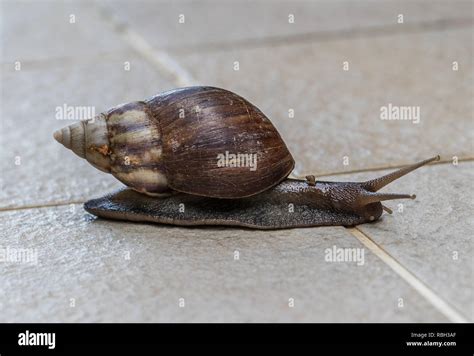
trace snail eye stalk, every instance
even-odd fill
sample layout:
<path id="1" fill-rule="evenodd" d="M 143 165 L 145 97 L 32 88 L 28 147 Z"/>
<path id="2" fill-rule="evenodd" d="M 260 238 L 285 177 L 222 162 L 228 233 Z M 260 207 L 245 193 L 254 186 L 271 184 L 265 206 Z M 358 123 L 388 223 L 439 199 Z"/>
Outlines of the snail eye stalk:
<path id="1" fill-rule="evenodd" d="M 361 183 L 362 188 L 370 192 L 376 192 L 385 186 L 394 181 L 415 170 L 429 163 L 440 160 L 440 156 L 439 155 L 422 161 L 409 166 L 405 167 L 381 177 L 377 178 Z M 396 199 L 400 198 L 390 198 L 388 199 L 381 199 L 383 200 Z"/>
<path id="2" fill-rule="evenodd" d="M 416 169 L 434 161 L 440 161 L 440 157 L 439 155 L 405 167 L 381 177 L 370 180 L 365 182 L 359 183 L 363 191 L 360 196 L 358 203 L 363 206 L 388 200 L 403 199 L 415 199 L 416 195 L 404 194 L 382 193 L 375 193 L 379 190 L 390 183 L 400 178 Z M 382 205 L 382 207 L 387 213 L 392 214 L 392 210 L 387 207 Z"/>
<path id="3" fill-rule="evenodd" d="M 405 199 L 415 199 L 416 195 L 403 194 L 381 193 L 366 192 L 361 195 L 361 197 L 360 204 L 364 206 L 368 204 L 375 203 L 388 200 Z"/>

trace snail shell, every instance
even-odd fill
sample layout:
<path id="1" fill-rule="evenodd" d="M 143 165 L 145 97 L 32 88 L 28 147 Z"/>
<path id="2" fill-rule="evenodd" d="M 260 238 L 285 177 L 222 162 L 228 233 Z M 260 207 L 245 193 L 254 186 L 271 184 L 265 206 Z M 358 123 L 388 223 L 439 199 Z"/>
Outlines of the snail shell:
<path id="1" fill-rule="evenodd" d="M 82 121 L 55 132 L 54 138 L 98 169 L 111 174 L 126 185 L 139 192 L 151 195 L 163 195 L 173 190 L 194 195 L 218 198 L 240 198 L 254 195 L 273 187 L 287 177 L 294 167 L 294 160 L 277 130 L 266 116 L 257 108 L 239 95 L 223 89 L 211 87 L 190 87 L 165 92 L 146 100 L 120 105 L 88 121 Z M 218 157 L 227 153 L 235 154 L 256 155 L 257 169 L 253 170 L 246 166 L 218 166 Z"/>

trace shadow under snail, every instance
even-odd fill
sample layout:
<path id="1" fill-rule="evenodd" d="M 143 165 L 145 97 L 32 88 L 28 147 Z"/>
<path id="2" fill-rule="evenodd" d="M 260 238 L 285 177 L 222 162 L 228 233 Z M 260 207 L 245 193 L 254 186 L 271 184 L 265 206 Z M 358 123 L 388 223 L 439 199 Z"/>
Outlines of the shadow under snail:
<path id="1" fill-rule="evenodd" d="M 305 180 L 287 178 L 294 167 L 294 160 L 275 127 L 259 109 L 237 94 L 219 88 L 198 86 L 172 90 L 157 95 L 147 100 L 134 102 L 118 106 L 89 120 L 76 123 L 55 132 L 55 139 L 97 168 L 112 175 L 129 187 L 97 199 L 84 203 L 85 210 L 99 217 L 131 221 L 152 222 L 177 225 L 215 225 L 240 226 L 259 229 L 274 229 L 334 225 L 351 226 L 377 220 L 384 210 L 392 212 L 380 202 L 395 199 L 414 199 L 415 195 L 376 193 L 384 186 L 423 165 L 438 160 L 439 155 L 375 179 L 363 182 L 334 182 L 316 181 L 314 176 L 307 176 Z"/>

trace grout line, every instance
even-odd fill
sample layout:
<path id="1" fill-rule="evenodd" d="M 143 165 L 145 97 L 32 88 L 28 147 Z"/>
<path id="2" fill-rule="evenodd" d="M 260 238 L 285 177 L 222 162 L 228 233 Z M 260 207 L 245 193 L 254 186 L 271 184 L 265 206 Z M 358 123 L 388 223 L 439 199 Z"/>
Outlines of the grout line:
<path id="1" fill-rule="evenodd" d="M 372 240 L 369 236 L 356 227 L 351 228 L 347 228 L 351 234 L 355 236 L 360 242 L 385 263 L 396 273 L 429 302 L 451 322 L 460 323 L 468 323 L 469 321 L 452 306 L 442 298 L 435 293 L 432 289 L 419 279 L 411 272 L 403 266 L 393 257 L 388 253 L 379 245 Z"/>
<path id="2" fill-rule="evenodd" d="M 34 205 L 29 205 L 13 207 L 0 207 L 0 212 L 13 210 L 35 209 L 35 208 L 50 207 L 60 206 L 72 204 L 82 204 L 86 201 L 84 200 L 80 201 L 75 201 L 55 203 L 49 203 Z M 384 167 L 369 168 L 357 170 L 331 173 L 327 173 L 319 175 L 315 175 L 315 177 L 335 176 L 356 173 L 368 172 L 372 172 L 389 169 L 395 169 L 404 167 L 409 164 L 403 164 L 405 165 L 400 165 Z M 449 164 L 453 162 L 449 160 L 443 160 L 435 162 L 429 164 L 428 167 L 432 165 Z M 468 158 L 459 159 L 458 162 L 467 162 L 474 161 L 474 157 L 466 157 Z M 298 176 L 290 174 L 291 175 L 287 178 L 300 179 L 306 180 L 305 176 Z"/>
<path id="3" fill-rule="evenodd" d="M 397 169 L 402 168 L 413 163 L 408 163 L 406 164 L 395 165 L 387 166 L 382 166 L 371 168 L 364 168 L 346 171 L 331 172 L 318 174 L 311 174 L 317 177 L 321 177 L 342 175 L 349 174 L 369 172 L 373 172 L 391 169 Z M 427 167 L 431 166 L 438 165 L 452 164 L 452 160 L 441 160 L 434 162 L 430 163 Z M 474 157 L 467 157 L 463 158 L 459 158 L 457 162 L 469 162 L 474 161 Z M 301 179 L 305 179 L 307 174 L 295 175 L 291 174 L 289 178 Z"/>
<path id="4" fill-rule="evenodd" d="M 192 54 L 198 51 L 225 51 L 239 49 L 244 49 L 261 48 L 288 45 L 295 45 L 307 43 L 353 39 L 362 38 L 368 38 L 406 34 L 413 34 L 431 32 L 435 32 L 468 28 L 473 26 L 473 22 L 472 18 L 460 18 L 456 19 L 445 19 L 433 20 L 411 23 L 407 23 L 402 26 L 399 24 L 387 24 L 364 27 L 359 27 L 312 32 L 270 36 L 261 38 L 246 38 L 229 42 L 202 43 L 195 46 L 175 47 L 169 46 L 164 49 L 181 54 Z"/>
<path id="5" fill-rule="evenodd" d="M 92 54 L 85 59 L 82 57 L 64 55 L 52 57 L 47 59 L 37 59 L 33 58 L 22 60 L 22 70 L 32 70 L 41 69 L 44 67 L 67 66 L 79 64 L 85 64 L 89 61 L 98 61 L 102 60 L 107 57 L 116 58 L 118 56 L 130 54 L 130 49 L 117 49 L 119 50 L 103 51 L 96 52 Z M 1 61 L 0 64 L 1 68 L 5 70 L 11 69 L 13 66 L 13 62 L 9 61 Z"/>
<path id="6" fill-rule="evenodd" d="M 34 209 L 43 208 L 54 207 L 65 206 L 73 204 L 82 204 L 86 201 L 82 200 L 80 201 L 71 201 L 67 202 L 51 203 L 47 203 L 35 205 L 27 205 L 15 207 L 0 207 L 0 212 L 13 211 L 21 210 Z"/>
<path id="7" fill-rule="evenodd" d="M 125 28 L 127 32 L 133 33 L 132 38 L 126 40 L 129 45 L 133 47 L 142 55 L 145 48 L 147 53 L 154 52 L 162 58 L 159 65 L 161 69 L 163 64 L 171 64 L 174 66 L 178 63 L 168 56 L 166 52 L 169 51 L 184 55 L 193 54 L 197 51 L 225 51 L 242 48 L 241 49 L 263 48 L 272 46 L 287 45 L 291 45 L 310 42 L 344 39 L 351 37 L 358 38 L 370 37 L 382 35 L 390 35 L 456 29 L 473 26 L 472 19 L 444 19 L 409 24 L 405 24 L 405 28 L 399 25 L 395 25 L 389 24 L 377 26 L 324 31 L 320 32 L 299 33 L 279 36 L 270 36 L 262 38 L 249 38 L 232 41 L 231 43 L 226 42 L 204 43 L 193 46 L 186 46 L 186 48 L 170 46 L 164 46 L 161 51 L 154 49 L 150 44 L 146 43 L 142 50 L 139 50 L 133 41 L 140 37 L 140 42 L 144 41 L 143 37 L 131 30 L 129 26 L 118 19 L 116 15 L 112 15 L 113 10 L 109 11 L 100 6 L 99 12 L 105 20 L 111 24 L 119 34 Z M 56 61 L 60 63 L 77 61 L 77 56 L 58 56 L 46 59 L 33 59 L 21 62 L 31 66 L 47 66 Z M 93 58 L 99 59 L 103 56 L 118 54 L 123 52 L 128 53 L 125 49 L 114 51 L 109 51 L 95 54 Z M 0 65 L 6 68 L 12 65 L 11 61 L 1 60 Z M 193 82 L 192 78 L 188 75 L 190 80 L 189 83 Z M 156 56 L 151 61 L 156 62 Z"/>
<path id="8" fill-rule="evenodd" d="M 171 75 L 175 84 L 180 87 L 192 86 L 196 82 L 190 73 L 175 60 L 164 51 L 155 48 L 147 42 L 145 38 L 136 32 L 132 30 L 128 24 L 124 22 L 112 11 L 103 6 L 99 6 L 99 12 L 102 16 L 127 43 L 130 46 L 152 64 L 156 68 L 161 72 L 167 73 Z"/>

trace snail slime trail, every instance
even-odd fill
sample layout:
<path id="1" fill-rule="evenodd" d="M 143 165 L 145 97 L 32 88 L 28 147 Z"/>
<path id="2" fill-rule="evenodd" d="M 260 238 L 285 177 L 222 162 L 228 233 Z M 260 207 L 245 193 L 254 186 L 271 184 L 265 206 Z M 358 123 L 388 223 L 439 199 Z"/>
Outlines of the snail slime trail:
<path id="1" fill-rule="evenodd" d="M 349 226 L 376 221 L 384 210 L 390 213 L 390 209 L 382 205 L 382 201 L 396 199 L 415 199 L 414 195 L 377 192 L 391 182 L 428 163 L 439 160 L 438 156 L 413 164 L 381 177 L 363 182 L 322 182 L 309 175 L 306 180 L 287 178 L 293 169 L 295 162 L 284 141 L 269 119 L 255 106 L 242 97 L 227 90 L 213 87 L 198 86 L 170 90 L 147 99 L 117 106 L 88 120 L 76 123 L 55 132 L 54 138 L 96 168 L 112 175 L 129 188 L 86 202 L 84 206 L 87 211 L 99 217 L 122 220 L 151 222 L 186 226 L 195 225 L 216 225 L 239 226 L 260 229 L 275 229 L 334 225 Z M 287 209 L 290 201 L 295 209 Z"/>

